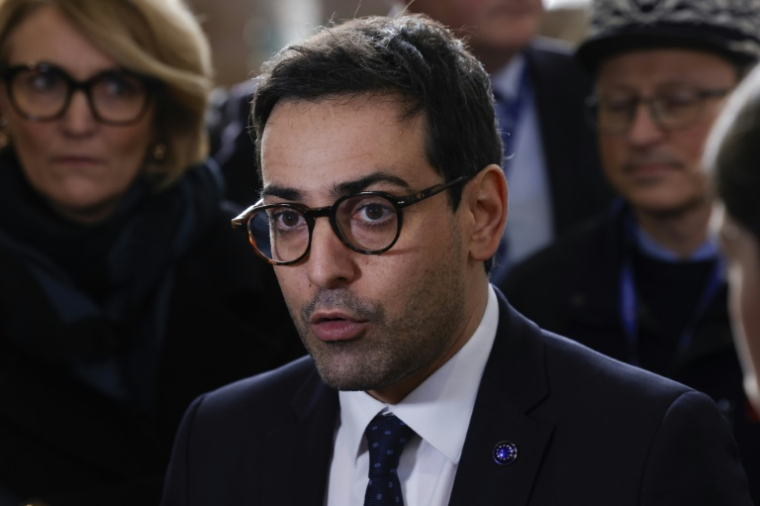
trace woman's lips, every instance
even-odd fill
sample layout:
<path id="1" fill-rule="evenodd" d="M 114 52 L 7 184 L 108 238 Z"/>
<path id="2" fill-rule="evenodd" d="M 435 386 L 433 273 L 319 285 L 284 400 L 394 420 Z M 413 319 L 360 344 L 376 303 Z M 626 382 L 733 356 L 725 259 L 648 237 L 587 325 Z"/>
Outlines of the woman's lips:
<path id="1" fill-rule="evenodd" d="M 54 157 L 53 160 L 54 163 L 59 165 L 78 166 L 89 166 L 101 164 L 102 160 L 94 157 L 73 155 L 66 156 L 62 156 Z"/>

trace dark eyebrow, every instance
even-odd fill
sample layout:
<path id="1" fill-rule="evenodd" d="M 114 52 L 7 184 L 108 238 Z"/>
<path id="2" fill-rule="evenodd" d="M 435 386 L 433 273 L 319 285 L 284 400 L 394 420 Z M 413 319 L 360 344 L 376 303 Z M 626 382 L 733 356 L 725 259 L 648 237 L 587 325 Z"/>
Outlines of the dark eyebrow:
<path id="1" fill-rule="evenodd" d="M 284 200 L 297 201 L 301 201 L 301 192 L 295 189 L 291 188 L 283 187 L 275 185 L 268 185 L 260 190 L 260 197 L 271 196 L 280 198 Z"/>
<path id="2" fill-rule="evenodd" d="M 333 193 L 336 198 L 345 195 L 364 191 L 370 186 L 377 183 L 383 182 L 398 186 L 405 189 L 410 189 L 409 183 L 398 177 L 384 172 L 376 172 L 354 181 L 350 181 L 338 184 L 334 188 Z"/>
<path id="3" fill-rule="evenodd" d="M 399 177 L 383 172 L 375 172 L 359 179 L 336 184 L 331 192 L 336 199 L 341 196 L 363 191 L 371 185 L 382 182 L 389 183 L 408 190 L 410 187 L 408 183 Z M 283 187 L 276 185 L 268 185 L 259 192 L 262 198 L 268 196 L 277 197 L 286 200 L 297 202 L 301 201 L 303 198 L 302 192 L 294 188 Z"/>

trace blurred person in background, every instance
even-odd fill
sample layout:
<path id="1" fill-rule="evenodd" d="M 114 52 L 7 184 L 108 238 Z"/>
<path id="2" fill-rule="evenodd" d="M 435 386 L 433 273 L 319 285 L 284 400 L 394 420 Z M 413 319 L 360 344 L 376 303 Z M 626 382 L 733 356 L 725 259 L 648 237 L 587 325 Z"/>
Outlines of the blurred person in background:
<path id="1" fill-rule="evenodd" d="M 207 151 L 203 120 L 212 71 L 207 43 L 196 20 L 180 0 L 7 0 L 0 2 L 0 238 L 0 504 L 97 505 L 157 504 L 176 426 L 190 399 L 231 380 L 265 370 L 299 354 L 301 349 L 269 266 L 251 255 L 228 225 L 236 209 L 225 209 L 217 170 L 204 162 Z"/>
<path id="2" fill-rule="evenodd" d="M 733 345 L 727 310 L 723 259 L 708 227 L 713 199 L 701 162 L 706 138 L 727 97 L 760 55 L 760 1 L 709 1 L 696 3 L 685 0 L 622 4 L 613 0 L 595 0 L 592 5 L 591 33 L 578 49 L 577 58 L 595 74 L 595 91 L 588 110 L 597 127 L 604 173 L 621 198 L 620 206 L 531 258 L 512 272 L 502 288 L 517 309 L 546 329 L 566 335 L 600 352 L 676 380 L 712 396 L 731 425 L 749 476 L 760 476 L 760 421 L 751 409 L 742 388 L 742 374 Z M 755 501 L 760 501 L 760 480 L 750 480 Z"/>
<path id="3" fill-rule="evenodd" d="M 545 10 L 540 0 L 406 0 L 395 2 L 396 9 L 425 14 L 449 27 L 466 40 L 470 50 L 484 65 L 491 78 L 505 153 L 503 167 L 512 193 L 509 204 L 511 212 L 491 276 L 492 281 L 498 285 L 512 267 L 577 224 L 607 210 L 613 195 L 602 175 L 594 132 L 584 120 L 584 101 L 591 92 L 591 78 L 573 57 L 570 47 L 563 43 L 536 36 Z"/>
<path id="4" fill-rule="evenodd" d="M 513 265 L 552 241 L 574 225 L 608 209 L 613 194 L 601 174 L 594 132 L 584 120 L 584 101 L 591 91 L 590 78 L 574 59 L 569 48 L 562 43 L 536 36 L 544 10 L 540 0 L 425 0 L 405 1 L 389 0 L 392 16 L 404 12 L 425 14 L 454 29 L 457 34 L 466 38 L 469 48 L 481 61 L 491 76 L 505 148 L 504 167 L 513 196 L 509 206 L 513 210 L 490 278 L 498 284 Z M 231 87 L 230 96 L 218 109 L 212 129 L 218 137 L 213 155 L 230 183 L 228 194 L 231 199 L 244 205 L 249 204 L 259 187 L 255 171 L 254 145 L 249 120 L 250 99 L 256 84 L 256 79 Z"/>
<path id="5" fill-rule="evenodd" d="M 717 120 L 709 139 L 705 154 L 705 166 L 712 174 L 721 203 L 716 206 L 713 223 L 717 229 L 722 248 L 728 258 L 729 304 L 733 333 L 744 373 L 744 387 L 756 410 L 760 413 L 760 382 L 757 374 L 760 369 L 760 197 L 760 90 L 760 68 L 756 68 L 736 91 Z"/>

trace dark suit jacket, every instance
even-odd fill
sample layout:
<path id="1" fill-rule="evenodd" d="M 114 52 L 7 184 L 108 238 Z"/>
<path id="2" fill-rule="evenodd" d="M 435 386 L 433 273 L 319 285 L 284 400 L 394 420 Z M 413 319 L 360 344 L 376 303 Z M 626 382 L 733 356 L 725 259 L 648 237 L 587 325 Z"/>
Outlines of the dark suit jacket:
<path id="1" fill-rule="evenodd" d="M 516 309 L 545 329 L 564 335 L 606 355 L 622 361 L 630 360 L 627 337 L 620 320 L 620 276 L 626 255 L 625 238 L 625 221 L 630 212 L 628 206 L 622 206 L 614 212 L 590 221 L 513 269 L 500 287 Z M 732 428 L 748 476 L 760 477 L 760 422 L 750 409 L 743 387 L 743 375 L 732 338 L 727 307 L 727 291 L 724 283 L 694 324 L 691 342 L 683 355 L 660 373 L 706 394 L 715 400 Z M 639 300 L 640 308 L 637 321 L 640 344 L 645 338 L 658 344 L 674 340 L 657 320 L 647 300 Z M 653 363 L 653 354 L 663 355 L 665 347 L 655 348 L 639 347 L 643 366 Z M 756 504 L 760 499 L 760 480 L 751 480 L 751 491 Z M 691 293 L 684 293 L 682 297 L 690 301 Z"/>
<path id="2" fill-rule="evenodd" d="M 553 208 L 554 231 L 557 236 L 564 234 L 570 227 L 606 210 L 612 202 L 613 194 L 603 174 L 599 158 L 596 135 L 586 119 L 585 101 L 592 91 L 591 77 L 580 66 L 571 54 L 568 46 L 549 39 L 537 38 L 524 51 L 525 60 L 535 100 Z"/>
<path id="3" fill-rule="evenodd" d="M 595 135 L 585 118 L 584 102 L 591 92 L 591 79 L 575 60 L 566 45 L 547 39 L 537 38 L 524 52 L 528 72 L 535 99 L 542 143 L 549 180 L 555 235 L 561 235 L 570 227 L 605 210 L 612 201 L 613 194 L 604 177 L 600 165 Z M 221 167 L 227 182 L 227 197 L 245 206 L 252 205 L 257 199 L 257 192 L 260 188 L 257 173 L 253 138 L 250 126 L 250 103 L 257 81 L 251 80 L 232 87 L 227 99 L 212 109 L 210 128 L 212 143 L 212 156 Z"/>
<path id="4" fill-rule="evenodd" d="M 710 399 L 679 384 L 609 359 L 563 338 L 544 332 L 511 308 L 500 295 L 500 319 L 496 339 L 482 379 L 449 504 L 462 506 L 507 504 L 517 506 L 750 505 L 746 481 L 727 425 Z M 224 504 L 296 505 L 323 504 L 339 407 L 338 394 L 322 382 L 308 356 L 277 370 L 227 386 L 197 399 L 187 412 L 176 441 L 162 506 L 214 506 Z M 503 440 L 515 443 L 520 451 L 517 460 L 510 466 L 498 466 L 491 457 L 495 445 Z"/>

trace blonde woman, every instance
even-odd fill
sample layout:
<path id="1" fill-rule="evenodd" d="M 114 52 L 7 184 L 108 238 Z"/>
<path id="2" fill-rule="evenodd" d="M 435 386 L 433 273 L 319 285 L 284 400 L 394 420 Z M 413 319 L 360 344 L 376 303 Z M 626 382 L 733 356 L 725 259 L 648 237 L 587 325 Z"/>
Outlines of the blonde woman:
<path id="1" fill-rule="evenodd" d="M 0 2 L 0 233 L 0 504 L 36 500 L 52 505 L 157 504 L 164 469 L 178 420 L 191 398 L 224 383 L 275 366 L 301 351 L 269 267 L 254 257 L 228 226 L 234 209 L 225 211 L 215 170 L 203 162 L 207 152 L 203 121 L 211 75 L 208 45 L 192 13 L 178 0 L 8 0 Z"/>

